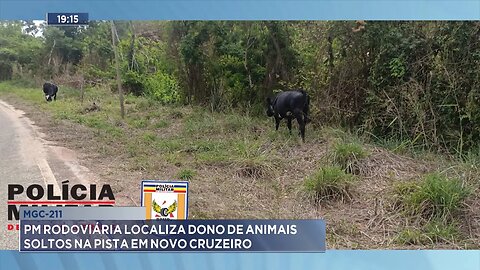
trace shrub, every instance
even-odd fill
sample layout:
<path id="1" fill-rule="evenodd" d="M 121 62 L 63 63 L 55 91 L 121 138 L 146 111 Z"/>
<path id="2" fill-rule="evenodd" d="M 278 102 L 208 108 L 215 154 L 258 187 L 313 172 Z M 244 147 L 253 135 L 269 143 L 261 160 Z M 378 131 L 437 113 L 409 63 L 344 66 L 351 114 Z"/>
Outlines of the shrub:
<path id="1" fill-rule="evenodd" d="M 146 92 L 148 96 L 165 104 L 171 103 L 175 103 L 179 102 L 180 98 L 180 90 L 179 85 L 175 77 L 165 74 L 159 72 L 154 75 L 150 77 L 146 80 Z"/>
<path id="2" fill-rule="evenodd" d="M 142 75 L 136 72 L 132 71 L 128 70 L 130 71 L 125 72 L 122 78 L 123 82 L 123 86 L 125 87 L 127 91 L 137 96 L 139 96 L 143 93 L 144 89 L 144 82 L 143 84 L 144 79 Z"/>

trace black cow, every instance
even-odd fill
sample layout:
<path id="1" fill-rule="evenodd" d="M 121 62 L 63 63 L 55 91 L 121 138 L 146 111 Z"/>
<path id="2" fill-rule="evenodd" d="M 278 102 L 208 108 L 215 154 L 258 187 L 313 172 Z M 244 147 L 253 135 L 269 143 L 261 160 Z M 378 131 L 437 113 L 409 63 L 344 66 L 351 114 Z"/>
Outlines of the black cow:
<path id="1" fill-rule="evenodd" d="M 283 118 L 287 118 L 287 125 L 291 135 L 292 125 L 292 121 L 295 117 L 299 125 L 300 133 L 303 142 L 305 142 L 305 125 L 312 120 L 308 117 L 309 111 L 309 107 L 310 99 L 307 93 L 303 90 L 295 90 L 291 91 L 285 91 L 280 93 L 272 100 L 271 98 L 267 98 L 267 117 L 275 117 L 276 126 L 276 130 L 278 130 L 280 122 Z"/>
<path id="2" fill-rule="evenodd" d="M 55 100 L 56 100 L 57 93 L 58 91 L 58 87 L 54 84 L 50 83 L 46 82 L 48 83 L 44 83 L 43 88 L 43 93 L 44 91 L 46 101 L 48 102 L 52 101 L 52 97 L 54 101 Z"/>

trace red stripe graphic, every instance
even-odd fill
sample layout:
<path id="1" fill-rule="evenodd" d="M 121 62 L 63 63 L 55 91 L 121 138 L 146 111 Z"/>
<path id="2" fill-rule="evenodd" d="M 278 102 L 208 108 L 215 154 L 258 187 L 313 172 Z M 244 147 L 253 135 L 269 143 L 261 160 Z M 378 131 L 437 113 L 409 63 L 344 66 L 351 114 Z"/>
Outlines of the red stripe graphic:
<path id="1" fill-rule="evenodd" d="M 115 201 L 8 201 L 7 204 L 12 205 L 17 205 L 21 204 L 26 205 L 68 205 L 97 205 L 95 204 L 102 205 L 111 205 L 115 204 Z"/>

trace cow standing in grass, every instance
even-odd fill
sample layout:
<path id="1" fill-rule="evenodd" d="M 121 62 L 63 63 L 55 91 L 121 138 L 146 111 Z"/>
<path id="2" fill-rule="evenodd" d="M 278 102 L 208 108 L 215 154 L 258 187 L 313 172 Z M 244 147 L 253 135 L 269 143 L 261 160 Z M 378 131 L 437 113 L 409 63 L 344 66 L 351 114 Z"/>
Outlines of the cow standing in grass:
<path id="1" fill-rule="evenodd" d="M 49 102 L 53 100 L 56 100 L 56 96 L 58 91 L 58 87 L 54 84 L 46 82 L 43 86 L 43 93 L 44 91 L 46 101 Z"/>
<path id="2" fill-rule="evenodd" d="M 284 117 L 287 121 L 287 126 L 291 135 L 292 125 L 292 121 L 295 117 L 299 125 L 300 133 L 303 142 L 305 142 L 305 126 L 310 120 L 308 117 L 310 100 L 308 94 L 303 90 L 295 90 L 291 91 L 285 91 L 278 94 L 273 100 L 269 97 L 267 100 L 267 117 L 275 117 L 276 130 L 278 130 L 280 122 Z"/>

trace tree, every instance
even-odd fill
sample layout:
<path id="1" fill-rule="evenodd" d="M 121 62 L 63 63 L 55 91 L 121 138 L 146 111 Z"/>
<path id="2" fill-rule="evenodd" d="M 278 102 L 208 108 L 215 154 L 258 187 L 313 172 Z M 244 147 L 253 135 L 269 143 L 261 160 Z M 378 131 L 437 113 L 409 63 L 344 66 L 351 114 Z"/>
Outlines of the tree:
<path id="1" fill-rule="evenodd" d="M 122 119 L 124 119 L 125 115 L 124 102 L 124 98 L 122 88 L 119 64 L 120 60 L 118 55 L 116 42 L 117 36 L 115 25 L 114 21 L 111 22 L 112 43 L 113 48 L 115 57 L 116 75 L 117 84 L 119 96 L 120 107 L 120 111 Z"/>

